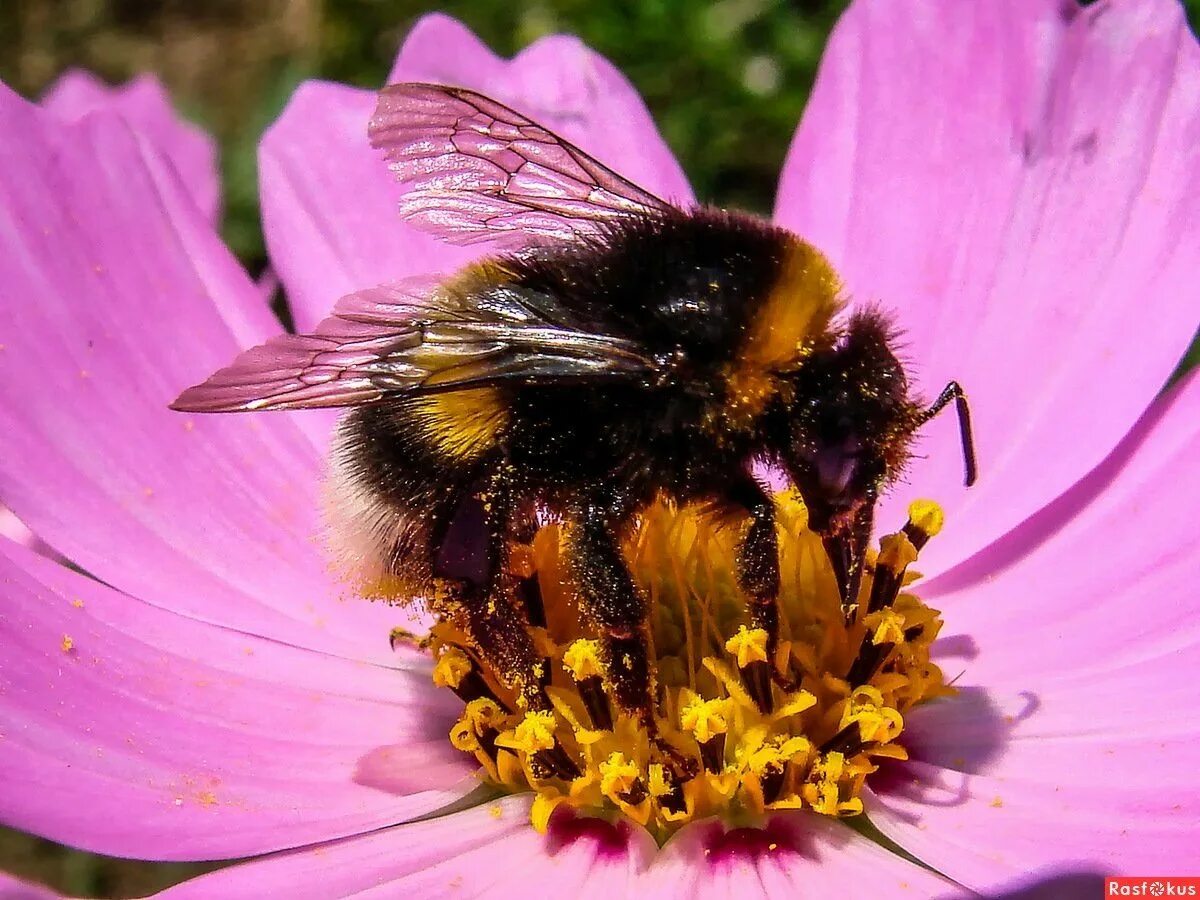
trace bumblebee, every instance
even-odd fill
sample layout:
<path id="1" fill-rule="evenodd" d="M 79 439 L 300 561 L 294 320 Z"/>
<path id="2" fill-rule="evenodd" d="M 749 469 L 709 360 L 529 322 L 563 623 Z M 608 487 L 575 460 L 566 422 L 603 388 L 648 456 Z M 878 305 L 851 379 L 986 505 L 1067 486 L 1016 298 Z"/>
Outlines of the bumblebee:
<path id="1" fill-rule="evenodd" d="M 751 470 L 766 463 L 786 473 L 807 505 L 811 528 L 823 536 L 847 604 L 855 599 L 877 495 L 903 470 L 916 429 L 952 401 L 957 401 L 969 484 L 975 477 L 968 408 L 957 383 L 928 406 L 913 396 L 887 317 L 875 310 L 846 313 L 837 276 L 820 252 L 797 236 L 755 217 L 710 208 L 678 209 L 617 175 L 574 146 L 505 106 L 465 89 L 401 83 L 384 89 L 369 134 L 403 184 L 401 217 L 454 243 L 492 242 L 497 252 L 450 277 L 408 279 L 346 296 L 311 335 L 283 335 L 255 348 L 176 400 L 174 409 L 200 412 L 351 407 L 338 428 L 333 454 L 332 511 L 340 550 L 369 583 L 401 582 L 409 593 L 435 597 L 435 612 L 459 623 L 478 653 L 530 710 L 550 710 L 541 661 L 528 627 L 545 623 L 537 591 L 509 563 L 510 546 L 530 539 L 540 515 L 565 522 L 570 564 L 585 616 L 600 637 L 611 700 L 652 728 L 653 674 L 647 647 L 648 602 L 627 572 L 621 548 L 640 511 L 657 499 L 697 505 L 741 528 L 737 574 L 749 625 L 767 633 L 771 659 L 777 639 L 779 574 L 774 504 Z M 781 674 L 760 666 L 746 688 L 765 710 Z"/>

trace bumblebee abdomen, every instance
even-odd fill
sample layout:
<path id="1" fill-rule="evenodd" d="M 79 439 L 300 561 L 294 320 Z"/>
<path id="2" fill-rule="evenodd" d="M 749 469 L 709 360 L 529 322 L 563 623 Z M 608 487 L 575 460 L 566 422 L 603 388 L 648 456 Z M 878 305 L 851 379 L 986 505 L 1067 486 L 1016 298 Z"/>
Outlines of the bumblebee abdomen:
<path id="1" fill-rule="evenodd" d="M 481 387 L 420 395 L 398 402 L 398 413 L 410 419 L 416 436 L 432 454 L 443 456 L 449 463 L 467 463 L 480 457 L 496 447 L 498 439 L 509 423 L 510 416 L 506 394 L 501 388 Z"/>
<path id="2" fill-rule="evenodd" d="M 330 538 L 338 567 L 367 595 L 387 599 L 416 596 L 431 590 L 434 578 L 432 562 L 443 533 L 463 499 L 484 473 L 508 414 L 493 388 L 397 399 L 351 410 L 339 424 L 333 451 L 326 506 Z"/>

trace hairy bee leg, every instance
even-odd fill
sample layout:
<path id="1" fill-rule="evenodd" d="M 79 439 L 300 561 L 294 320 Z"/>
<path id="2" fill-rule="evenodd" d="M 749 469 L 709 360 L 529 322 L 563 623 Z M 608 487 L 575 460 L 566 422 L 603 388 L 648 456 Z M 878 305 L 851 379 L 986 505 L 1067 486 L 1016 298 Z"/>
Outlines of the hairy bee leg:
<path id="1" fill-rule="evenodd" d="M 464 494 L 438 539 L 434 562 L 434 574 L 458 585 L 454 600 L 463 618 L 466 631 L 486 663 L 497 673 L 509 676 L 509 686 L 517 691 L 531 710 L 549 710 L 551 706 L 539 673 L 542 663 L 531 638 L 525 611 L 517 607 L 504 591 L 503 572 L 507 557 L 509 520 L 512 507 L 510 486 L 504 474 L 497 473 Z"/>
<path id="2" fill-rule="evenodd" d="M 750 516 L 750 521 L 737 552 L 737 583 L 748 600 L 748 617 L 752 628 L 764 630 L 766 637 L 766 661 L 752 662 L 741 671 L 747 688 L 763 713 L 773 709 L 772 680 L 787 688 L 792 687 L 776 669 L 774 662 L 780 627 L 777 599 L 780 585 L 780 576 L 774 502 L 749 474 L 744 474 L 726 486 L 724 501 L 728 507 Z"/>
<path id="3" fill-rule="evenodd" d="M 515 501 L 510 465 L 502 461 L 480 490 L 466 491 L 442 537 L 435 556 L 435 575 L 458 582 L 457 604 L 465 630 L 486 664 L 518 694 L 527 709 L 533 712 L 553 712 L 553 706 L 546 691 L 549 673 L 546 664 L 534 646 L 525 609 L 516 605 L 504 589 L 504 574 Z M 572 780 L 581 772 L 560 744 L 537 752 L 534 757 L 545 776 Z"/>
<path id="4" fill-rule="evenodd" d="M 575 527 L 571 531 L 571 558 L 585 613 L 600 630 L 605 653 L 610 688 L 619 707 L 649 722 L 653 719 L 652 675 L 645 630 L 648 614 L 647 603 L 630 576 L 620 548 L 620 538 L 632 514 L 629 504 L 615 498 L 592 498 L 581 503 L 573 515 Z"/>
<path id="5" fill-rule="evenodd" d="M 646 600 L 633 581 L 621 551 L 620 540 L 638 505 L 626 497 L 593 497 L 581 503 L 573 512 L 574 527 L 571 531 L 571 559 L 585 614 L 598 627 L 612 699 L 620 709 L 637 717 L 677 778 L 685 780 L 695 776 L 695 765 L 659 735 L 655 718 L 654 675 L 647 634 L 649 609 Z"/>

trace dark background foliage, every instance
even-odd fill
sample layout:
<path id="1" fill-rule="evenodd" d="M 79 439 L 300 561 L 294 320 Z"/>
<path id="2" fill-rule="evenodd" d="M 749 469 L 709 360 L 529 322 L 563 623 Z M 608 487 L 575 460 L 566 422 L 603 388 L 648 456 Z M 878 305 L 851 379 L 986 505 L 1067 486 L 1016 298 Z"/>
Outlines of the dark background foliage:
<path id="1" fill-rule="evenodd" d="M 252 272 L 266 262 L 258 222 L 255 150 L 258 137 L 302 79 L 320 77 L 370 87 L 381 85 L 404 34 L 420 14 L 437 9 L 462 19 L 497 51 L 510 56 L 535 38 L 554 32 L 573 32 L 616 63 L 640 90 L 667 140 L 684 165 L 702 199 L 762 212 L 770 209 L 779 168 L 810 89 L 822 47 L 846 0 L 520 0 L 514 3 L 471 0 L 215 0 L 0 0 L 0 79 L 27 96 L 37 96 L 67 67 L 85 67 L 116 83 L 144 70 L 159 73 L 183 112 L 213 132 L 220 142 L 225 196 L 224 236 Z M 147 864 L 104 859 L 0 828 L 0 868 L 48 883 L 75 896 L 138 897 L 212 867 L 197 864 Z M 1184 0 L 1194 25 L 1200 18 L 1200 0 Z"/>

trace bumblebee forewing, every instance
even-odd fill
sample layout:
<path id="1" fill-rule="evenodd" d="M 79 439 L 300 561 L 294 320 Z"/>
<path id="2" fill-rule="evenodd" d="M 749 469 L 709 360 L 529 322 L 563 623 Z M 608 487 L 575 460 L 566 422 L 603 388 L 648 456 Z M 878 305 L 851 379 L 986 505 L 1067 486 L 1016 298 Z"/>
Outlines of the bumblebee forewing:
<path id="1" fill-rule="evenodd" d="M 380 384 L 378 366 L 386 361 L 392 382 L 417 384 L 428 372 L 405 362 L 402 355 L 422 343 L 418 318 L 436 289 L 436 281 L 420 278 L 369 289 L 342 299 L 332 316 L 320 322 L 313 334 L 278 336 L 239 355 L 231 365 L 218 371 L 200 385 L 187 389 L 172 405 L 173 409 L 198 412 L 220 412 L 350 406 L 377 401 L 387 388 Z"/>
<path id="2" fill-rule="evenodd" d="M 546 298 L 482 279 L 478 270 L 483 269 L 498 279 L 501 269 L 478 266 L 443 284 L 422 276 L 345 296 L 311 335 L 281 335 L 240 355 L 232 364 L 181 395 L 171 407 L 181 411 L 214 412 L 354 406 L 375 402 L 390 394 L 440 392 L 503 382 L 544 383 L 589 379 L 639 376 L 655 371 L 656 364 L 634 341 L 591 333 L 560 318 L 547 320 L 537 307 L 554 308 Z"/>
<path id="3" fill-rule="evenodd" d="M 605 222 L 637 215 L 655 214 L 669 208 L 665 202 L 618 175 L 575 146 L 518 113 L 486 97 L 464 89 L 406 82 L 383 89 L 369 131 L 372 145 L 380 149 L 405 188 L 399 211 L 407 221 L 452 243 L 499 242 L 507 246 L 527 246 L 540 240 L 558 241 L 598 234 Z"/>

